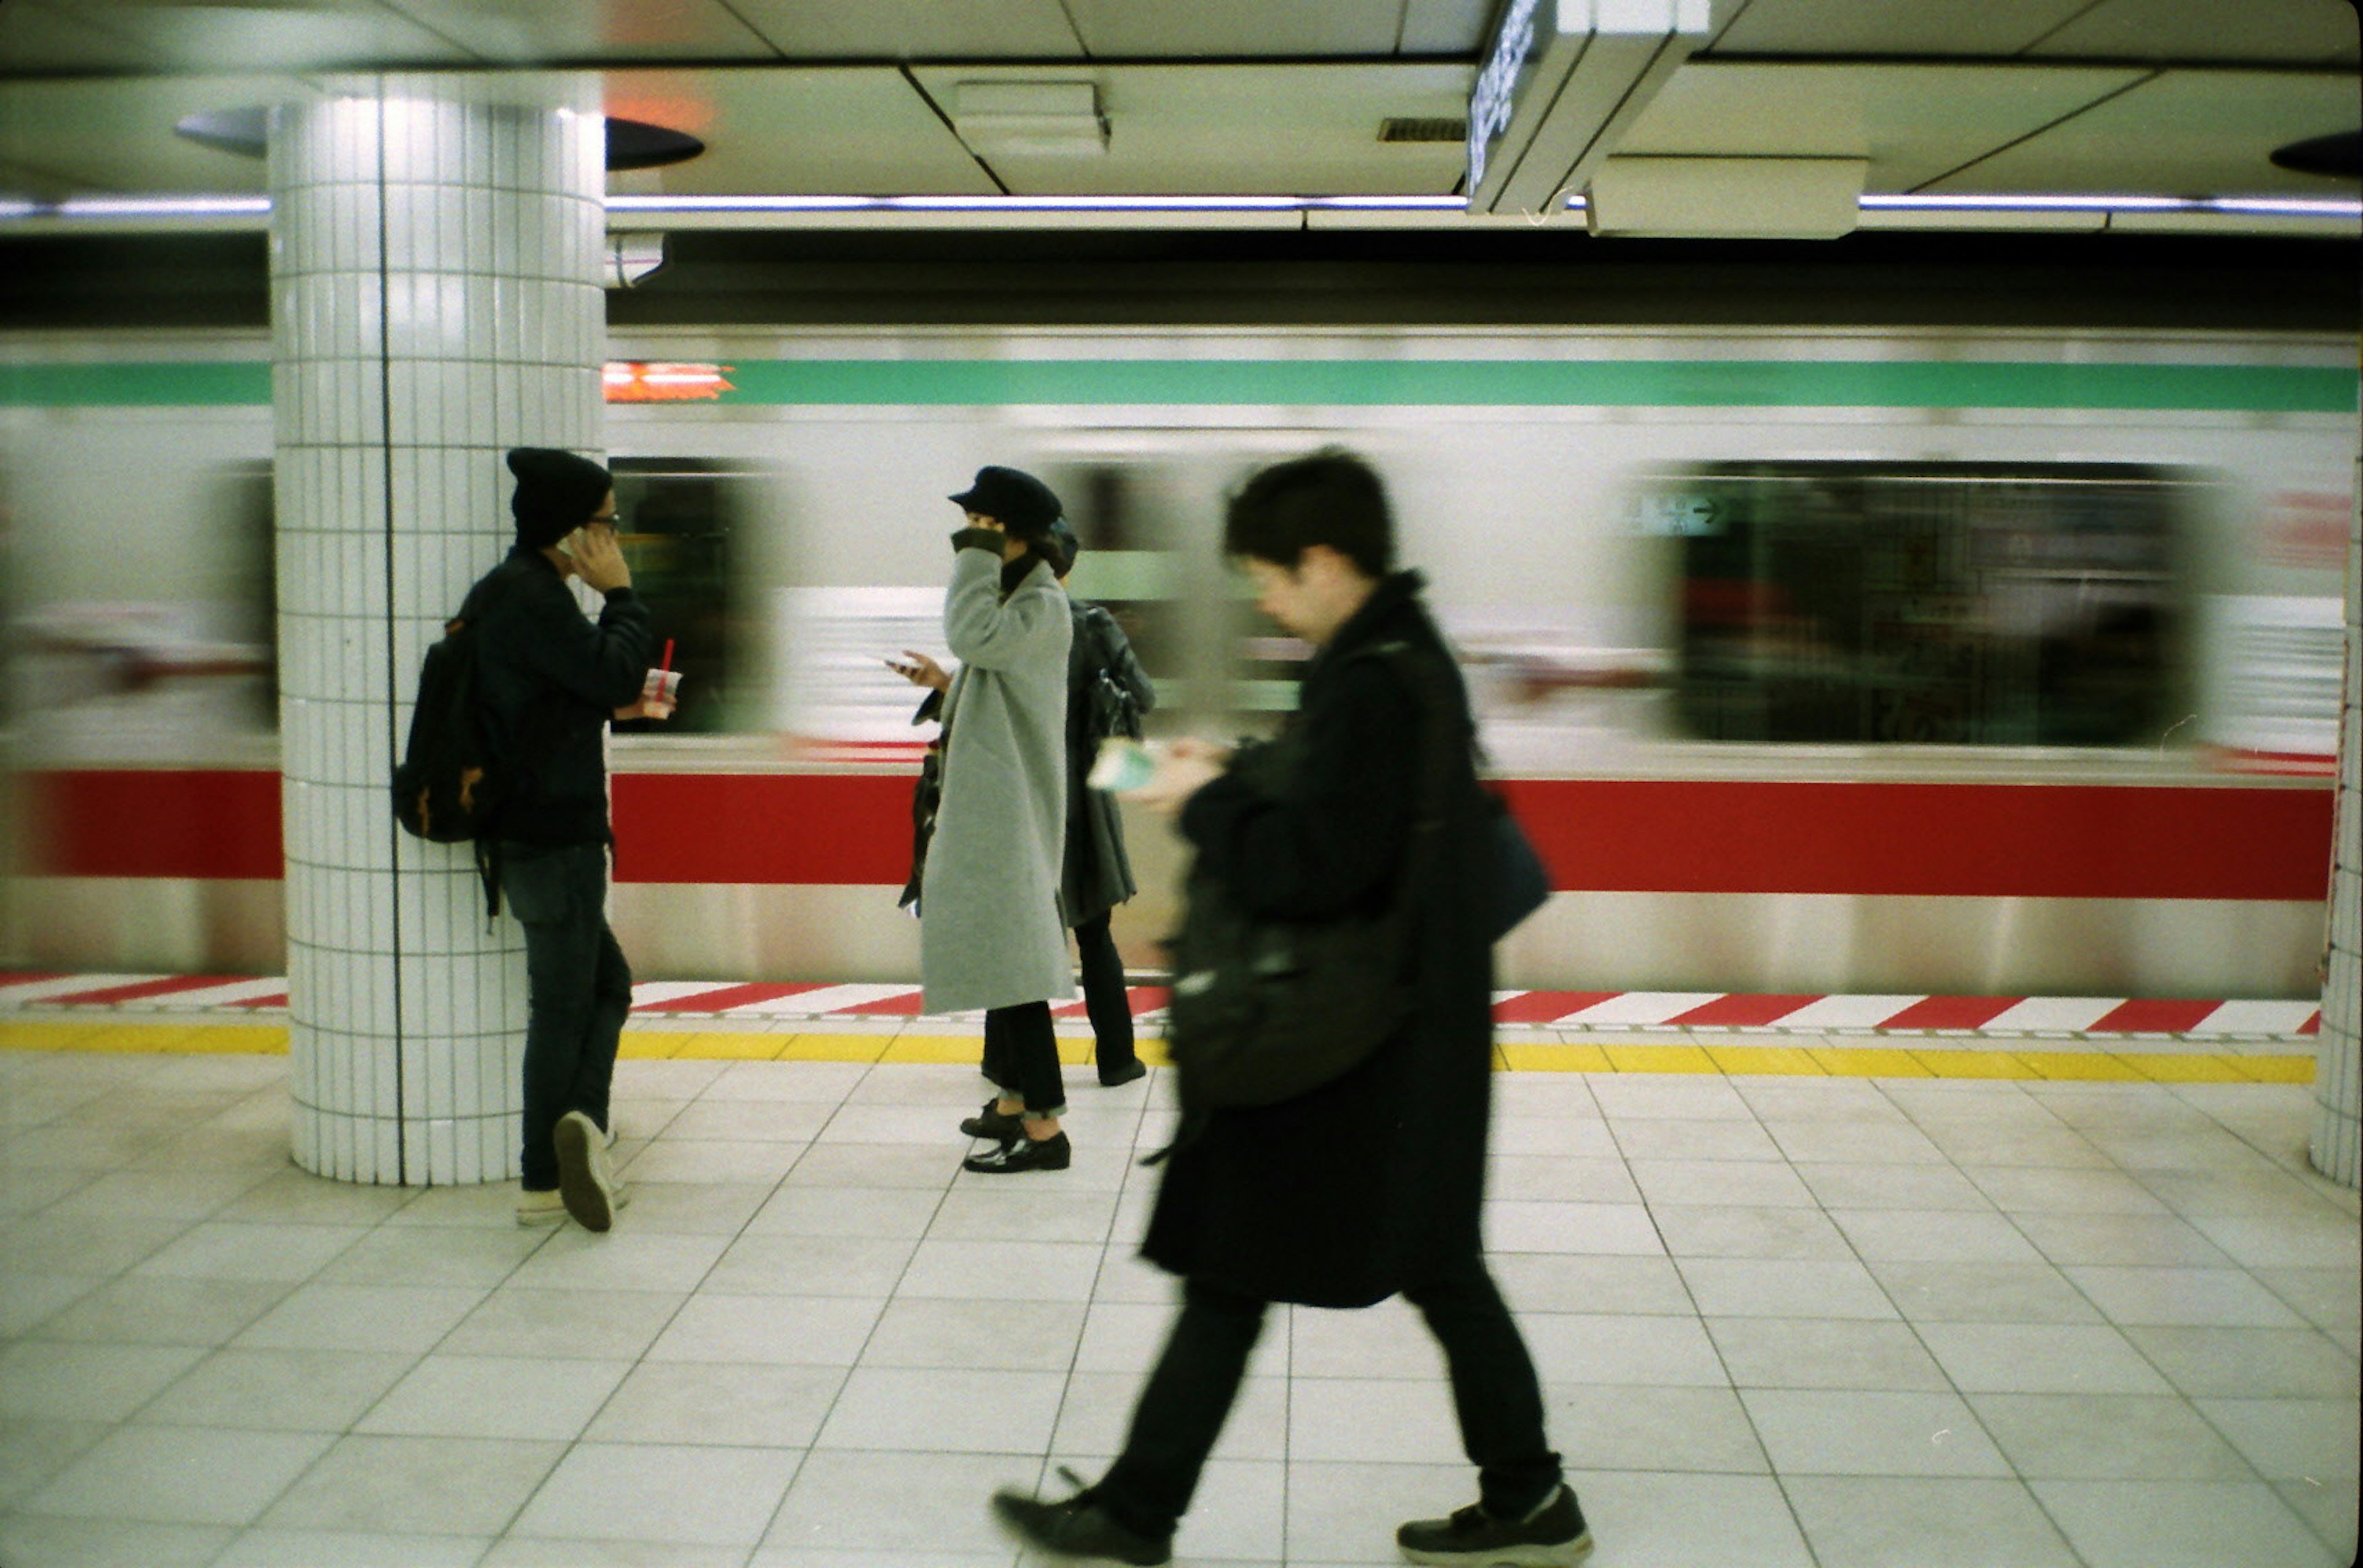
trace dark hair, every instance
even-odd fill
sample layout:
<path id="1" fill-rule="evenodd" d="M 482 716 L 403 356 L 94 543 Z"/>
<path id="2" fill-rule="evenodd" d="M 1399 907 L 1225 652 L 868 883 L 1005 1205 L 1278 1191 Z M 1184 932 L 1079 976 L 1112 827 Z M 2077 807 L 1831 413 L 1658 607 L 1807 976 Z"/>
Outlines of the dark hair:
<path id="1" fill-rule="evenodd" d="M 1361 458 L 1334 446 L 1258 472 L 1228 504 L 1224 539 L 1226 552 L 1296 570 L 1307 547 L 1325 545 L 1348 557 L 1365 576 L 1382 577 L 1392 565 L 1394 539 L 1391 512 L 1380 477 Z"/>

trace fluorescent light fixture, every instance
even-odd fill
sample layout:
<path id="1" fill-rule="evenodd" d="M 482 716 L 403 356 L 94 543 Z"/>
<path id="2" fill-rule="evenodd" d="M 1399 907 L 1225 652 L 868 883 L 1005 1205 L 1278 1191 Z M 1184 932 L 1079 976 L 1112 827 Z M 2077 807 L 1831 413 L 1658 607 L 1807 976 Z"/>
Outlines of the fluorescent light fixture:
<path id="1" fill-rule="evenodd" d="M 644 220 L 703 215 L 972 213 L 980 216 L 1044 214 L 1353 212 L 1444 213 L 1468 211 L 1464 197 L 1446 195 L 670 195 L 616 193 L 605 198 L 608 213 Z M 2337 219 L 2363 219 L 2363 201 L 2348 198 L 2254 196 L 2185 198 L 2120 194 L 2015 195 L 1866 194 L 1858 199 L 1861 211 L 1985 214 L 2076 212 Z M 231 227 L 249 227 L 269 219 L 269 196 L 190 195 L 163 196 L 87 196 L 51 201 L 0 195 L 0 223 L 161 224 L 229 219 Z M 1577 196 L 1567 206 L 1579 211 L 1585 204 Z"/>
<path id="2" fill-rule="evenodd" d="M 609 212 L 650 216 L 706 213 L 946 212 L 1016 213 L 1352 210 L 1382 211 L 1459 211 L 1466 204 L 1457 195 L 1388 195 L 1332 196 L 1170 195 L 980 195 L 878 196 L 810 195 L 671 195 L 616 194 L 606 199 Z"/>
<path id="3" fill-rule="evenodd" d="M 1098 156 L 1106 152 L 1110 132 L 1108 122 L 1098 110 L 1096 83 L 1089 82 L 961 82 L 955 86 L 951 120 L 956 136 L 976 154 L 1001 156 Z"/>
<path id="4" fill-rule="evenodd" d="M 40 210 L 63 218 L 156 218 L 268 216 L 272 206 L 269 196 L 194 195 L 186 196 L 149 196 L 70 197 Z"/>
<path id="5" fill-rule="evenodd" d="M 2165 197 L 2124 194 L 2036 195 L 1865 194 L 1858 202 L 1863 211 L 1978 212 L 2082 212 L 2173 213 L 2363 218 L 2363 201 L 2332 198 L 2268 197 Z"/>

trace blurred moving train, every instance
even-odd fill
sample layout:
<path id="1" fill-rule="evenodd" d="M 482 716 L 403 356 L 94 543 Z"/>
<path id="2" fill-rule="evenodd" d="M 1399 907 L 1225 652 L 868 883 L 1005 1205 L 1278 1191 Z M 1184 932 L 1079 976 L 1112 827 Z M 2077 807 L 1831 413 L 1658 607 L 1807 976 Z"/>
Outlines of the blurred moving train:
<path id="1" fill-rule="evenodd" d="M 908 981 L 916 932 L 893 899 L 907 864 L 912 694 L 882 662 L 906 646 L 937 652 L 950 493 L 988 461 L 1033 468 L 1062 494 L 1087 549 L 1071 586 L 1116 608 L 1161 690 L 1152 734 L 1232 734 L 1270 724 L 1302 649 L 1258 623 L 1218 546 L 1225 494 L 1259 462 L 1336 442 L 1372 459 L 1392 486 L 1404 562 L 1421 569 L 1468 668 L 1490 764 L 1553 867 L 1559 895 L 1502 949 L 1503 984 L 1560 989 L 2283 996 L 2317 989 L 2342 673 L 2357 449 L 2356 344 L 2335 334 L 1610 328 L 736 328 L 616 332 L 606 434 L 635 572 L 688 676 L 675 724 L 616 739 L 619 931 L 642 977 Z M 17 797 L 1 958 L 15 966 L 275 972 L 283 960 L 274 720 L 268 340 L 259 333 L 0 334 L 8 786 Z M 1146 818 L 1131 824 L 1145 891 L 1116 926 L 1130 962 L 1154 969 L 1178 865 L 1170 836 Z M 505 514 L 488 505 L 485 562 L 505 548 Z"/>

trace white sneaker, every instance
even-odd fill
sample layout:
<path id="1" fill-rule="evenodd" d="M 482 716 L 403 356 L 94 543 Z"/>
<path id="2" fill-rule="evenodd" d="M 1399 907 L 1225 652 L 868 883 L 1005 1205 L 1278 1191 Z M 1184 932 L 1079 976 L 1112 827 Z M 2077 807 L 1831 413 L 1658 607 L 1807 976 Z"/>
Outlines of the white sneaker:
<path id="1" fill-rule="evenodd" d="M 516 1212 L 517 1225 L 529 1227 L 553 1225 L 561 1221 L 568 1216 L 560 1193 L 556 1189 L 538 1192 L 522 1190 Z"/>
<path id="2" fill-rule="evenodd" d="M 560 1167 L 560 1191 L 566 1212 L 591 1232 L 605 1232 L 612 1227 L 615 1207 L 613 1181 L 607 1170 L 606 1151 L 603 1131 L 587 1115 L 574 1110 L 559 1118 L 554 1133 L 555 1150 Z"/>

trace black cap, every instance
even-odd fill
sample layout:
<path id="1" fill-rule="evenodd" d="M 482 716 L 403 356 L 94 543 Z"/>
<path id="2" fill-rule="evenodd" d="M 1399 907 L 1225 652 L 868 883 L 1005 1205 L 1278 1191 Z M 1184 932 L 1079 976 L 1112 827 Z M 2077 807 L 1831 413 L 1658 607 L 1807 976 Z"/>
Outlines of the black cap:
<path id="1" fill-rule="evenodd" d="M 614 484 L 608 470 L 595 462 L 561 450 L 523 447 L 508 450 L 505 462 L 517 482 L 511 503 L 518 540 L 538 550 L 557 544 L 595 515 Z"/>
<path id="2" fill-rule="evenodd" d="M 965 510 L 998 519 L 1008 531 L 1024 539 L 1040 539 L 1047 535 L 1052 523 L 1063 516 L 1063 506 L 1057 495 L 1041 481 L 1021 471 L 997 466 L 981 468 L 969 490 L 948 497 Z"/>

